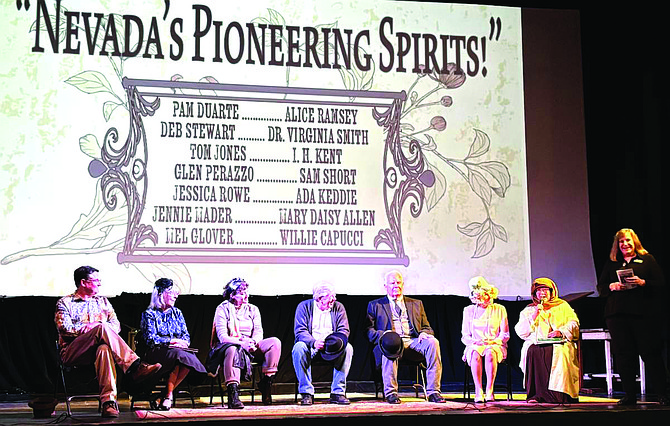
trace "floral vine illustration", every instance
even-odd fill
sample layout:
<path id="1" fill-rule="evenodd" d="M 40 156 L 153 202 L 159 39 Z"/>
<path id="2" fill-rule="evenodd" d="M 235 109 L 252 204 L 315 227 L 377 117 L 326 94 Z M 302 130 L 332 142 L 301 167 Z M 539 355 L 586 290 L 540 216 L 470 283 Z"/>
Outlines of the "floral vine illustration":
<path id="1" fill-rule="evenodd" d="M 123 200 L 110 210 L 105 204 L 101 187 L 98 183 L 91 208 L 87 214 L 83 213 L 65 236 L 46 246 L 27 249 L 8 255 L 0 260 L 0 264 L 4 265 L 33 256 L 95 254 L 110 251 L 118 253 L 123 249 L 128 223 L 128 204 L 124 197 L 112 194 L 113 198 Z M 124 66 L 129 57 L 108 55 L 107 58 L 111 68 L 113 77 L 111 81 L 103 72 L 95 70 L 85 70 L 66 79 L 65 83 L 86 94 L 105 94 L 110 97 L 103 102 L 101 112 L 106 122 L 109 122 L 113 114 L 120 109 L 129 111 L 129 103 L 126 92 L 122 88 L 121 82 L 124 75 Z M 191 275 L 184 264 L 145 263 L 144 264 L 132 264 L 148 282 L 152 283 L 158 277 L 167 276 L 174 277 L 184 291 L 191 288 Z M 80 137 L 78 142 L 81 151 L 91 159 L 88 171 L 93 178 L 98 178 L 106 172 L 106 166 L 102 159 L 102 148 L 105 141 L 101 142 L 95 134 L 90 133 Z M 116 42 L 120 47 L 120 51 L 124 51 L 125 43 L 124 39 L 125 27 L 122 15 L 114 14 L 114 25 L 117 30 Z M 48 14 L 52 27 L 58 26 L 61 37 L 65 36 L 68 23 L 65 15 L 66 7 L 61 5 L 60 21 L 56 22 L 56 15 Z M 45 31 L 36 20 L 31 26 L 30 32 Z M 100 23 L 100 27 L 106 28 L 108 16 L 103 16 Z M 101 50 L 103 41 L 100 37 L 96 41 L 96 47 Z M 78 30 L 84 31 L 83 27 L 79 26 Z M 119 83 L 115 86 L 112 82 Z"/>
<path id="2" fill-rule="evenodd" d="M 441 115 L 433 116 L 427 125 L 418 129 L 406 119 L 409 114 L 420 109 L 430 107 L 450 108 L 455 103 L 451 95 L 443 95 L 437 101 L 433 100 L 440 92 L 457 89 L 464 85 L 466 78 L 465 73 L 451 62 L 443 73 L 420 73 L 407 91 L 409 95 L 403 105 L 400 127 L 400 142 L 406 149 L 411 142 L 419 143 L 422 148 L 421 152 L 435 177 L 434 185 L 426 188 L 425 201 L 429 211 L 434 208 L 444 196 L 448 187 L 445 175 L 437 166 L 437 161 L 429 159 L 425 153 L 429 153 L 444 164 L 452 169 L 465 181 L 480 200 L 484 208 L 485 218 L 479 222 L 472 222 L 463 226 L 457 225 L 458 231 L 468 237 L 476 238 L 476 245 L 472 258 L 481 258 L 491 253 L 495 246 L 496 240 L 508 241 L 507 231 L 503 226 L 494 222 L 491 216 L 491 207 L 495 197 L 504 198 L 511 184 L 511 178 L 508 167 L 504 163 L 497 161 L 485 161 L 481 158 L 489 152 L 491 143 L 487 134 L 479 129 L 474 129 L 475 134 L 466 156 L 461 159 L 447 157 L 438 150 L 438 145 L 431 133 L 439 133 L 447 128 L 447 120 Z M 423 81 L 432 82 L 432 87 L 421 95 L 415 88 Z"/>

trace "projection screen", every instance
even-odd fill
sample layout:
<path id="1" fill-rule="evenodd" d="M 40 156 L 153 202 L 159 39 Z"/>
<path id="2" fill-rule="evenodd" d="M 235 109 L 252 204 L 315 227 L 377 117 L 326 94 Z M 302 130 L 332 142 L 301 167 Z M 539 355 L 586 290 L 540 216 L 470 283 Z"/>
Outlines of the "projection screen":
<path id="1" fill-rule="evenodd" d="M 404 272 L 407 294 L 467 294 L 467 280 L 481 274 L 498 287 L 502 296 L 526 294 L 531 275 L 524 111 L 521 12 L 519 8 L 430 3 L 371 1 L 130 2 L 46 1 L 9 2 L 0 6 L 0 85 L 3 96 L 0 120 L 4 135 L 1 147 L 0 293 L 7 296 L 68 294 L 73 291 L 72 271 L 82 264 L 99 268 L 105 295 L 150 291 L 157 277 L 172 277 L 186 294 L 218 294 L 230 277 L 245 277 L 255 295 L 309 294 L 315 281 L 329 280 L 344 294 L 379 294 L 384 273 L 395 268 Z"/>

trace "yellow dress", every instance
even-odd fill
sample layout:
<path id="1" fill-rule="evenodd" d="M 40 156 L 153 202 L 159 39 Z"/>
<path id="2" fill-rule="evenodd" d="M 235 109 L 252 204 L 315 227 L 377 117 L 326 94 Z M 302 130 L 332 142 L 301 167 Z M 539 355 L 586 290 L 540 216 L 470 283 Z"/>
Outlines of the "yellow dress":
<path id="1" fill-rule="evenodd" d="M 510 336 L 509 331 L 506 309 L 500 304 L 493 303 L 484 308 L 475 304 L 467 306 L 463 311 L 462 332 L 462 341 L 465 346 L 463 357 L 463 361 L 470 363 L 472 355 L 476 352 L 483 357 L 486 351 L 491 351 L 495 356 L 496 362 L 499 363 L 507 357 L 507 342 Z"/>
<path id="2" fill-rule="evenodd" d="M 567 340 L 563 343 L 553 344 L 552 362 L 548 387 L 549 390 L 565 393 L 574 398 L 578 398 L 579 390 L 579 363 L 576 342 L 579 336 L 579 321 L 574 311 L 566 301 L 544 310 L 534 321 L 531 319 L 537 308 L 536 306 L 528 306 L 521 311 L 519 321 L 515 327 L 515 331 L 524 341 L 521 353 L 520 367 L 524 373 L 524 384 L 526 372 L 526 356 L 530 346 L 538 343 L 538 339 L 546 338 L 548 333 L 553 330 L 559 330 Z"/>

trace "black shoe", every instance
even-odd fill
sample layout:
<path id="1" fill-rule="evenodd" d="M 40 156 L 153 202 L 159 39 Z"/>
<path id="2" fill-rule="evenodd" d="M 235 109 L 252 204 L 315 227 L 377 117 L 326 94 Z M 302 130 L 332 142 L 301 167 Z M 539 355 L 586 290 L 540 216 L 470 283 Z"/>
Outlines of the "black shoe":
<path id="1" fill-rule="evenodd" d="M 670 406 L 670 397 L 666 395 L 663 395 L 658 397 L 658 402 L 660 405 L 669 406 Z"/>
<path id="2" fill-rule="evenodd" d="M 262 397 L 262 403 L 265 405 L 272 405 L 272 397 L 271 388 L 272 384 L 273 376 L 264 375 L 262 379 L 258 382 L 258 388 L 261 393 Z"/>
<path id="3" fill-rule="evenodd" d="M 232 383 L 227 385 L 227 390 L 228 396 L 227 405 L 229 409 L 243 409 L 244 405 L 239 398 L 239 391 L 238 384 Z"/>
<path id="4" fill-rule="evenodd" d="M 622 406 L 633 406 L 637 404 L 636 398 L 633 396 L 624 396 L 624 397 L 620 399 L 617 403 L 617 405 Z"/>
<path id="5" fill-rule="evenodd" d="M 386 397 L 386 402 L 390 404 L 399 404 L 402 402 L 396 393 L 393 393 Z"/>
<path id="6" fill-rule="evenodd" d="M 329 402 L 332 404 L 343 405 L 348 405 L 350 404 L 350 400 L 343 395 L 337 394 L 330 394 L 330 398 Z"/>
<path id="7" fill-rule="evenodd" d="M 304 393 L 306 394 L 301 394 L 301 396 L 300 405 L 307 406 L 312 405 L 313 403 L 313 396 L 310 394 L 308 394 Z"/>
<path id="8" fill-rule="evenodd" d="M 435 392 L 428 396 L 428 401 L 434 403 L 446 403 L 446 401 L 441 395 L 439 392 Z"/>

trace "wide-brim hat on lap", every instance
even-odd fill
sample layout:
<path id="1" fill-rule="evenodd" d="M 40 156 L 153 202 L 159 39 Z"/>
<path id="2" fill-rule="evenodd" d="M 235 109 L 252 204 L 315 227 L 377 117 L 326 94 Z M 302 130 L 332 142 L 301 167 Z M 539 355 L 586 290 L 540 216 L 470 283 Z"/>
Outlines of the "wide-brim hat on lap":
<path id="1" fill-rule="evenodd" d="M 345 334 L 338 332 L 334 332 L 327 336 L 324 341 L 324 347 L 321 353 L 321 357 L 326 361 L 331 361 L 337 359 L 345 350 L 348 342 L 348 338 Z"/>
<path id="2" fill-rule="evenodd" d="M 394 360 L 401 357 L 404 347 L 402 340 L 399 334 L 393 331 L 386 331 L 379 340 L 378 344 L 383 355 L 392 360 Z"/>

